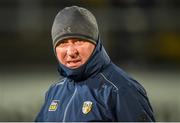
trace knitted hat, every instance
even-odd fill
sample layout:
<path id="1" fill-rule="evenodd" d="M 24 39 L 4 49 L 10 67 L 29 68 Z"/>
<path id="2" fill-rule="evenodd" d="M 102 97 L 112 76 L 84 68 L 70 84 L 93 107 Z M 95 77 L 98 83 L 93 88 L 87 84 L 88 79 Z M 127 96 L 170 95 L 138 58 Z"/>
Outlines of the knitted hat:
<path id="1" fill-rule="evenodd" d="M 56 16 L 53 23 L 51 35 L 52 33 L 52 36 L 54 50 L 58 43 L 65 39 L 72 38 L 77 38 L 86 40 L 91 42 L 95 44 L 97 43 L 99 33 L 97 24 L 96 20 L 94 16 L 91 12 L 84 8 L 76 6 L 70 6 L 72 7 L 67 7 L 60 11 Z"/>

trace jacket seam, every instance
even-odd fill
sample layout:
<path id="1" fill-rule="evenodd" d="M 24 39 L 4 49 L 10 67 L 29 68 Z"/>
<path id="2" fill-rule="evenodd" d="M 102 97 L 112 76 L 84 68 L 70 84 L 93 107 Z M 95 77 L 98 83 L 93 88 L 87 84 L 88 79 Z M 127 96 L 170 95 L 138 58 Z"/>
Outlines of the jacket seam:
<path id="1" fill-rule="evenodd" d="M 106 77 L 103 73 L 100 73 L 102 77 L 114 87 L 115 87 L 117 91 L 119 90 L 117 86 L 112 82 L 108 79 Z"/>
<path id="2" fill-rule="evenodd" d="M 64 82 L 68 79 L 66 78 L 65 78 L 62 80 L 64 81 L 60 80 L 61 81 L 63 82 L 58 82 L 56 85 L 57 87 L 57 85 L 61 85 L 65 83 Z"/>
<path id="3" fill-rule="evenodd" d="M 65 110 L 63 118 L 63 122 L 65 122 L 65 120 L 68 108 L 69 108 L 69 106 L 73 99 L 76 93 L 77 89 L 78 88 L 76 88 L 70 100 L 69 101 L 69 102 L 66 107 Z"/>

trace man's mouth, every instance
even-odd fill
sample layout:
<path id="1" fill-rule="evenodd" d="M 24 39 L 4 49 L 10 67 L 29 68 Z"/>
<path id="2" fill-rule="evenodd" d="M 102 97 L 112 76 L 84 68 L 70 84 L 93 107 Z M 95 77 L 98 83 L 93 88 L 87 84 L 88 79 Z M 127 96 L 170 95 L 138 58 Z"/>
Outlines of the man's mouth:
<path id="1" fill-rule="evenodd" d="M 69 60 L 71 61 L 67 61 L 67 67 L 72 68 L 78 68 L 81 64 L 81 60 Z"/>

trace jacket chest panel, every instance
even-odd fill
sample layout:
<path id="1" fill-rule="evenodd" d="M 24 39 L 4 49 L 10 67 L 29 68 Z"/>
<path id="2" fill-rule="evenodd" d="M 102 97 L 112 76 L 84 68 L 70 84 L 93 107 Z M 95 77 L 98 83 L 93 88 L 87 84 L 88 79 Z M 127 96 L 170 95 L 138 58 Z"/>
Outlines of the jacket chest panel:
<path id="1" fill-rule="evenodd" d="M 74 90 L 73 88 L 65 87 L 67 86 L 60 88 L 57 89 L 57 90 L 50 94 L 50 97 L 48 101 L 47 102 L 45 110 L 46 114 L 45 113 L 46 117 L 46 121 L 48 122 L 49 120 L 49 122 L 54 121 L 63 121 L 63 119 L 67 105 L 68 105 L 68 103 L 72 97 L 73 93 L 74 95 Z"/>
<path id="2" fill-rule="evenodd" d="M 107 111 L 107 107 L 105 106 L 104 101 L 100 99 L 100 93 L 94 92 L 97 90 L 91 90 L 86 86 L 82 86 L 84 87 L 77 87 L 77 91 L 72 101 L 71 102 L 67 111 L 67 114 L 70 114 L 66 116 L 66 121 L 102 121 L 106 119 L 109 121 L 108 117 L 106 115 Z"/>

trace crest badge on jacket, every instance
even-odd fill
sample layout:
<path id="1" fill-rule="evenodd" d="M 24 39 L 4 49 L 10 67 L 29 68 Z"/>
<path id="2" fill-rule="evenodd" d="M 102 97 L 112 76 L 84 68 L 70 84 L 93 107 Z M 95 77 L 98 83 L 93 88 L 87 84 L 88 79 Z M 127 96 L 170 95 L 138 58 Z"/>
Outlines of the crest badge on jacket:
<path id="1" fill-rule="evenodd" d="M 82 110 L 83 114 L 88 114 L 92 109 L 92 102 L 90 101 L 85 101 L 83 104 Z"/>
<path id="2" fill-rule="evenodd" d="M 52 100 L 51 105 L 49 107 L 49 111 L 56 111 L 57 108 L 59 104 L 59 100 Z"/>

